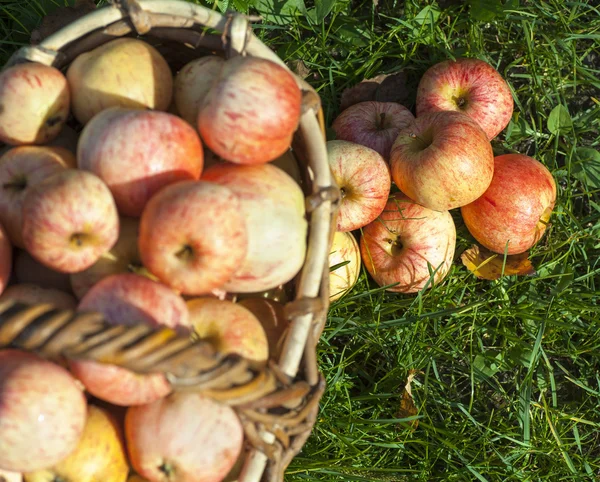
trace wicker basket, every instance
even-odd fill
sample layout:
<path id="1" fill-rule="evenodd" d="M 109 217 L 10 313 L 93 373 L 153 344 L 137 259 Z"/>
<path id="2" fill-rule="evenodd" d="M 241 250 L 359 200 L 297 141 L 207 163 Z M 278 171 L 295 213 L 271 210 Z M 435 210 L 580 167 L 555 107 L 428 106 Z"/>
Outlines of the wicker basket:
<path id="1" fill-rule="evenodd" d="M 282 481 L 285 469 L 304 444 L 314 424 L 324 383 L 317 368 L 315 346 L 326 319 L 328 304 L 328 255 L 334 227 L 338 192 L 331 177 L 326 155 L 323 118 L 318 95 L 306 82 L 295 76 L 303 94 L 303 114 L 292 145 L 292 152 L 303 174 L 309 227 L 307 255 L 301 273 L 285 287 L 294 294 L 284 308 L 290 324 L 278 363 L 272 362 L 266 367 L 256 365 L 239 357 L 219 354 L 209 342 L 193 341 L 168 329 L 154 329 L 144 326 L 125 327 L 108 325 L 99 313 L 78 313 L 57 310 L 48 305 L 29 306 L 10 302 L 0 303 L 0 346 L 27 349 L 54 360 L 64 357 L 95 360 L 119 365 L 141 373 L 163 372 L 176 390 L 201 391 L 234 407 L 243 423 L 249 451 L 238 482 Z M 38 44 L 21 48 L 6 65 L 32 61 L 65 69 L 77 55 L 118 37 L 139 35 L 157 48 L 175 70 L 196 57 L 212 53 L 225 56 L 248 55 L 266 58 L 285 66 L 283 62 L 252 33 L 248 17 L 237 14 L 224 15 L 194 4 L 178 0 L 124 0 L 93 11 L 67 25 Z"/>

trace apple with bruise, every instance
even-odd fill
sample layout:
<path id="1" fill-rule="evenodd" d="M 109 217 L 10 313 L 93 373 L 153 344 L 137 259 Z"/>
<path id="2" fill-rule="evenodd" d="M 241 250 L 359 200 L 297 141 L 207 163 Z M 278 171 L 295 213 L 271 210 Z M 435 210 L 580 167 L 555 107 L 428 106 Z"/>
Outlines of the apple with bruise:
<path id="1" fill-rule="evenodd" d="M 74 310 L 77 306 L 77 301 L 71 294 L 51 288 L 43 288 L 34 284 L 13 284 L 6 289 L 0 298 L 0 301 L 10 300 L 14 302 L 18 302 L 31 305 L 44 304 L 49 304 L 58 309 L 67 310 Z"/>
<path id="2" fill-rule="evenodd" d="M 360 274 L 361 260 L 359 247 L 355 237 L 350 232 L 335 232 L 329 256 L 329 298 L 331 302 L 340 298 L 349 291 L 356 283 Z"/>

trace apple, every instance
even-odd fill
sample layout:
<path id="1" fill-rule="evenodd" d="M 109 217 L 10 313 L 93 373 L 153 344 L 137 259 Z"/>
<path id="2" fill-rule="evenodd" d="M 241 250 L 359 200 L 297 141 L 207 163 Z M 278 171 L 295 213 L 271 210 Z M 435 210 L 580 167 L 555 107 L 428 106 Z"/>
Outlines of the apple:
<path id="1" fill-rule="evenodd" d="M 248 247 L 248 236 L 242 205 L 237 196 L 229 189 L 214 183 L 201 181 L 182 181 L 164 188 L 149 201 L 140 219 L 139 249 L 143 265 L 162 282 L 184 294 L 198 295 L 209 293 L 223 286 L 237 271 L 244 262 Z"/>
<path id="2" fill-rule="evenodd" d="M 126 413 L 125 428 L 127 445 L 131 463 L 135 471 L 152 482 L 221 482 L 234 465 L 242 449 L 243 433 L 241 422 L 233 409 L 210 398 L 196 393 L 181 393 L 172 395 L 143 406 L 130 407 Z"/>
<path id="3" fill-rule="evenodd" d="M 71 292 L 71 286 L 69 274 L 55 271 L 47 267 L 33 258 L 26 250 L 15 250 L 14 272 L 16 282 L 23 284 L 34 284 L 42 288 L 47 288 L 54 289 L 69 293 Z"/>
<path id="4" fill-rule="evenodd" d="M 65 458 L 51 467 L 24 474 L 25 482 L 121 482 L 126 482 L 129 470 L 122 432 L 115 419 L 104 410 L 94 405 L 89 405 L 87 418 L 84 430 L 76 449 Z"/>
<path id="5" fill-rule="evenodd" d="M 7 231 L 12 243 L 17 247 L 24 248 L 24 243 L 22 237 L 22 211 L 23 201 L 29 189 L 53 174 L 63 171 L 67 168 L 76 168 L 75 156 L 65 148 L 38 146 L 19 146 L 11 149 L 0 158 L 0 221 Z"/>
<path id="6" fill-rule="evenodd" d="M 390 162 L 392 178 L 399 189 L 416 202 L 430 209 L 444 211 L 463 206 L 477 199 L 488 187 L 492 179 L 494 164 L 492 147 L 484 132 L 472 118 L 460 112 L 448 111 L 441 111 L 418 116 L 412 125 L 400 132 L 392 148 Z"/>
<path id="7" fill-rule="evenodd" d="M 72 111 L 79 122 L 85 124 L 95 115 L 108 108 L 114 106 L 165 111 L 171 103 L 173 86 L 172 73 L 166 61 L 156 49 L 144 41 L 131 38 L 117 38 L 77 56 L 70 65 L 66 73 L 72 96 Z"/>
<path id="8" fill-rule="evenodd" d="M 344 232 L 357 229 L 370 223 L 381 213 L 387 201 L 390 192 L 391 182 L 389 168 L 382 156 L 372 149 L 352 142 L 340 140 L 327 141 L 327 155 L 332 174 L 341 192 L 341 200 L 338 213 L 336 230 Z"/>
<path id="9" fill-rule="evenodd" d="M 290 147 L 293 135 L 300 121 L 302 95 L 294 77 L 286 68 L 266 59 L 248 56 L 236 56 L 225 61 L 212 87 L 206 95 L 199 111 L 197 123 L 202 139 L 211 150 L 224 159 L 238 164 L 258 164 L 270 161 L 281 155 Z"/>
<path id="10" fill-rule="evenodd" d="M 10 300 L 32 305 L 43 304 L 52 304 L 56 309 L 67 310 L 75 310 L 77 306 L 77 302 L 73 296 L 65 292 L 50 288 L 43 288 L 37 285 L 31 284 L 13 284 L 6 289 L 0 298 L 0 301 Z"/>
<path id="11" fill-rule="evenodd" d="M 23 478 L 21 473 L 5 471 L 0 469 L 0 482 L 23 482 Z"/>
<path id="12" fill-rule="evenodd" d="M 456 238 L 456 230 L 451 214 L 446 211 L 435 211 L 415 203 L 402 193 L 398 193 L 391 196 L 383 212 L 378 219 L 364 227 L 360 243 L 362 261 L 376 283 L 380 286 L 397 285 L 389 287 L 388 291 L 404 293 L 414 293 L 442 281 L 449 271 L 454 257 Z M 435 273 L 431 281 L 430 270 Z"/>
<path id="13" fill-rule="evenodd" d="M 93 172 L 103 180 L 111 190 L 120 214 L 127 216 L 139 217 L 149 199 L 162 187 L 181 180 L 197 180 L 200 176 L 203 165 L 203 152 L 201 142 L 196 131 L 179 117 L 163 112 L 113 107 L 103 111 L 90 120 L 81 134 L 78 146 L 77 157 L 79 168 Z"/>
<path id="14" fill-rule="evenodd" d="M 48 267 L 61 272 L 71 273 L 83 270 L 94 264 L 100 256 L 111 249 L 118 239 L 119 221 L 117 210 L 110 191 L 100 178 L 86 171 L 67 169 L 29 188 L 23 203 L 23 222 L 22 231 L 24 244 L 29 253 Z"/>
<path id="15" fill-rule="evenodd" d="M 353 105 L 342 111 L 334 121 L 332 127 L 336 134 L 337 139 L 356 143 L 371 148 L 380 154 L 385 160 L 389 162 L 390 150 L 400 130 L 408 126 L 414 119 L 412 113 L 405 107 L 399 103 L 389 102 L 365 101 Z"/>
<path id="16" fill-rule="evenodd" d="M 496 137 L 508 124 L 512 116 L 514 103 L 511 91 L 507 83 L 495 68 L 486 62 L 475 58 L 460 58 L 456 60 L 447 60 L 434 65 L 425 72 L 421 78 L 417 90 L 416 107 L 417 117 L 433 112 L 444 111 L 456 111 L 461 112 L 469 116 L 479 124 L 490 140 Z"/>
<path id="17" fill-rule="evenodd" d="M 348 232 L 336 232 L 334 235 L 329 257 L 329 265 L 330 269 L 329 278 L 329 295 L 330 302 L 335 301 L 351 290 L 356 283 L 360 274 L 361 262 L 360 250 L 357 242 L 354 236 Z M 347 263 L 342 266 L 338 266 L 343 263 Z"/>
<path id="18" fill-rule="evenodd" d="M 265 331 L 261 323 L 252 312 L 243 306 L 227 300 L 220 300 L 212 298 L 196 298 L 186 302 L 195 334 L 201 339 L 209 339 L 219 352 L 224 354 L 235 353 L 249 360 L 260 362 L 265 361 L 269 358 L 268 342 Z"/>
<path id="19" fill-rule="evenodd" d="M 94 285 L 81 300 L 77 310 L 81 312 L 101 312 L 107 322 L 115 325 L 119 324 L 130 325 L 138 323 L 144 323 L 154 327 L 163 326 L 189 333 L 190 327 L 189 314 L 184 300 L 172 290 L 162 284 L 136 274 L 124 273 L 106 277 Z M 92 395 L 113 404 L 123 406 L 136 405 L 149 403 L 170 393 L 171 387 L 163 374 L 138 374 L 116 365 L 104 364 L 88 360 L 71 360 L 69 364 L 71 371 L 85 386 Z"/>
<path id="20" fill-rule="evenodd" d="M 50 141 L 58 135 L 66 121 L 69 114 L 70 95 L 66 77 L 56 68 L 33 62 L 28 62 L 9 67 L 0 72 L 0 141 L 13 145 L 32 144 L 42 144 Z"/>
<path id="21" fill-rule="evenodd" d="M 173 92 L 174 101 L 177 109 L 181 117 L 191 125 L 196 126 L 200 107 L 205 97 L 217 78 L 225 60 L 217 55 L 206 55 L 190 62 L 183 67 L 177 74 L 174 79 Z"/>
<path id="22" fill-rule="evenodd" d="M 280 169 L 270 164 L 244 166 L 232 164 L 214 165 L 203 173 L 202 179 L 222 185 L 230 189 L 240 200 L 240 213 L 244 219 L 248 234 L 248 249 L 246 257 L 230 280 L 223 285 L 223 289 L 230 292 L 257 292 L 269 290 L 290 281 L 302 268 L 305 258 L 307 239 L 307 222 L 305 216 L 305 201 L 303 192 L 290 176 Z"/>
<path id="23" fill-rule="evenodd" d="M 238 305 L 242 306 L 251 312 L 260 322 L 267 337 L 269 358 L 275 360 L 279 360 L 283 345 L 284 337 L 290 325 L 289 321 L 286 317 L 284 311 L 284 307 L 282 303 L 268 298 L 246 298 L 239 301 Z"/>
<path id="24" fill-rule="evenodd" d="M 0 469 L 17 472 L 25 472 L 37 470 L 53 465 L 68 456 L 76 447 L 82 435 L 86 418 L 86 401 L 83 393 L 78 387 L 72 376 L 63 368 L 34 354 L 14 349 L 0 350 Z"/>
<path id="25" fill-rule="evenodd" d="M 13 260 L 13 250 L 7 233 L 0 222 L 0 294 L 3 293 L 9 282 L 11 275 Z"/>
<path id="26" fill-rule="evenodd" d="M 506 251 L 508 255 L 523 253 L 537 243 L 543 236 L 556 201 L 556 184 L 551 173 L 542 163 L 531 157 L 520 154 L 506 154 L 495 157 L 494 174 L 490 185 L 480 198 L 461 208 L 461 213 L 466 226 L 476 240 L 491 251 L 502 254 Z"/>

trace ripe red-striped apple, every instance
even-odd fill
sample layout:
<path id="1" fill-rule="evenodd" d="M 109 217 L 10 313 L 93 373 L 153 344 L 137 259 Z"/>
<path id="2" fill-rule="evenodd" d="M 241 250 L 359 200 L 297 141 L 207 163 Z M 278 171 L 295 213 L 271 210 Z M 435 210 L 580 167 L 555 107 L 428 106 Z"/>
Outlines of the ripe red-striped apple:
<path id="1" fill-rule="evenodd" d="M 19 249 L 15 251 L 14 268 L 15 279 L 18 283 L 27 284 L 34 284 L 42 288 L 47 288 L 59 290 L 64 292 L 71 293 L 71 286 L 69 274 L 52 270 L 33 258 L 26 250 Z"/>
<path id="2" fill-rule="evenodd" d="M 139 275 L 127 273 L 114 275 L 104 278 L 92 287 L 80 302 L 78 312 L 93 311 L 102 313 L 105 319 L 111 324 L 131 325 L 137 323 L 144 323 L 154 327 L 164 326 L 188 333 L 190 329 L 189 314 L 184 300 L 172 290 L 161 284 Z M 136 374 L 124 368 L 113 365 L 84 360 L 70 360 L 70 369 L 92 395 L 116 405 L 126 406 L 150 403 L 170 393 L 171 387 L 163 374 Z"/>
<path id="3" fill-rule="evenodd" d="M 390 165 L 393 180 L 400 190 L 416 202 L 430 209 L 444 211 L 463 206 L 475 200 L 485 191 L 491 182 L 494 166 L 494 159 L 492 147 L 484 132 L 472 118 L 460 112 L 443 111 L 430 113 L 416 118 L 413 124 L 400 132 L 392 148 Z"/>
<path id="4" fill-rule="evenodd" d="M 298 126 L 301 112 L 301 92 L 292 73 L 285 68 L 272 61 L 256 57 L 246 56 L 235 56 L 225 62 L 209 92 L 205 97 L 198 114 L 198 130 L 208 147 L 219 156 L 231 162 L 242 164 L 258 164 L 270 161 L 284 153 L 291 145 L 292 137 Z"/>
<path id="5" fill-rule="evenodd" d="M 149 44 L 141 40 L 129 38 L 118 38 L 77 56 L 70 65 L 67 71 L 67 77 L 72 96 L 72 110 L 78 121 L 85 124 L 95 115 L 107 108 L 117 106 L 129 108 L 165 110 L 170 106 L 172 95 L 172 75 L 169 65 L 159 52 Z"/>
<path id="6" fill-rule="evenodd" d="M 59 70 L 53 67 L 33 62 L 27 62 L 6 68 L 0 74 L 0 141 L 13 145 L 32 144 L 42 144 L 50 141 L 58 135 L 66 121 L 69 114 L 70 96 L 67 80 Z"/>
<path id="7" fill-rule="evenodd" d="M 337 139 L 356 143 L 371 148 L 380 154 L 385 160 L 389 161 L 390 150 L 399 132 L 413 121 L 414 117 L 410 111 L 402 105 L 394 102 L 387 102 L 367 101 L 355 104 L 342 111 L 334 121 L 332 127 L 336 134 Z"/>
<path id="8" fill-rule="evenodd" d="M 8 150 L 0 159 L 0 221 L 7 231 L 12 243 L 16 246 L 22 248 L 24 247 L 22 236 L 22 217 L 23 201 L 29 189 L 53 174 L 63 171 L 67 168 L 76 168 L 75 155 L 63 148 L 51 148 L 43 146 L 21 146 Z"/>
<path id="9" fill-rule="evenodd" d="M 475 239 L 488 249 L 497 253 L 517 254 L 525 252 L 539 241 L 544 233 L 556 201 L 556 184 L 550 171 L 540 162 L 533 158 L 519 154 L 508 154 L 495 157 L 494 175 L 490 185 L 480 198 L 461 208 L 461 214 L 468 229 Z"/>
<path id="10" fill-rule="evenodd" d="M 206 294 L 223 286 L 243 265 L 248 248 L 248 235 L 242 206 L 237 196 L 229 189 L 214 183 L 201 181 L 182 181 L 164 188 L 149 201 L 140 219 L 139 249 L 143 265 L 162 282 L 184 294 L 197 295 Z"/>
<path id="11" fill-rule="evenodd" d="M 330 269 L 329 278 L 329 297 L 330 301 L 334 301 L 340 298 L 351 289 L 356 283 L 360 274 L 361 260 L 359 247 L 355 237 L 350 232 L 335 232 L 329 256 L 329 265 Z M 340 267 L 341 263 L 346 263 Z"/>
<path id="12" fill-rule="evenodd" d="M 456 238 L 456 230 L 452 217 L 448 211 L 434 211 L 415 203 L 403 194 L 399 193 L 392 196 L 379 218 L 364 228 L 360 243 L 362 261 L 370 274 L 379 286 L 396 285 L 388 288 L 389 292 L 414 293 L 438 283 L 448 274 L 454 257 Z M 429 272 L 434 272 L 433 281 Z"/>
<path id="13" fill-rule="evenodd" d="M 23 224 L 22 231 L 24 244 L 29 253 L 47 266 L 58 271 L 71 273 L 83 270 L 94 264 L 101 255 L 109 251 L 117 241 L 119 225 L 118 213 L 110 191 L 100 178 L 89 172 L 72 169 L 67 169 L 29 188 L 23 204 Z"/>
<path id="14" fill-rule="evenodd" d="M 303 266 L 306 250 L 307 222 L 305 216 L 305 205 L 304 194 L 296 182 L 282 170 L 270 164 L 243 166 L 230 163 L 211 167 L 204 172 L 202 179 L 222 185 L 230 189 L 240 200 L 240 213 L 244 220 L 248 235 L 248 250 L 245 259 L 229 281 L 222 286 L 228 292 L 259 292 L 275 288 L 291 280 Z"/>
<path id="15" fill-rule="evenodd" d="M 0 294 L 2 294 L 7 286 L 11 275 L 13 260 L 13 249 L 6 231 L 0 222 Z"/>
<path id="16" fill-rule="evenodd" d="M 50 288 L 43 288 L 37 285 L 31 284 L 13 284 L 6 289 L 0 298 L 0 301 L 11 300 L 32 305 L 41 304 L 50 304 L 58 309 L 73 310 L 77 307 L 77 302 L 73 296 L 65 292 Z"/>
<path id="17" fill-rule="evenodd" d="M 332 174 L 341 192 L 341 200 L 337 220 L 337 231 L 352 231 L 368 224 L 380 214 L 386 203 L 390 192 L 391 182 L 389 168 L 382 156 L 372 149 L 352 142 L 337 140 L 327 142 L 328 159 Z"/>
<path id="18" fill-rule="evenodd" d="M 416 106 L 417 118 L 430 112 L 445 111 L 458 111 L 470 116 L 479 124 L 490 140 L 496 137 L 508 124 L 512 116 L 514 103 L 511 91 L 507 83 L 496 69 L 486 62 L 475 58 L 460 58 L 454 61 L 450 60 L 444 61 L 434 65 L 425 72 L 421 78 L 417 92 Z"/>
<path id="19" fill-rule="evenodd" d="M 125 425 L 127 445 L 131 463 L 135 471 L 152 482 L 221 482 L 234 465 L 242 448 L 243 436 L 242 425 L 233 409 L 210 398 L 197 393 L 181 393 L 172 395 L 147 405 L 131 407 L 127 411 Z"/>
<path id="20" fill-rule="evenodd" d="M 0 468 L 8 471 L 23 472 L 38 470 L 52 465 L 60 461 L 75 449 L 83 432 L 86 418 L 86 401 L 83 393 L 71 375 L 63 368 L 34 354 L 14 349 L 0 350 Z"/>
<path id="21" fill-rule="evenodd" d="M 168 113 L 145 110 L 115 107 L 102 111 L 87 123 L 80 137 L 77 153 L 78 168 L 91 171 L 102 179 L 112 192 L 120 214 L 127 216 L 139 217 L 149 199 L 164 186 L 183 180 L 197 180 L 200 176 L 203 165 L 203 151 L 201 142 L 194 128 L 180 118 Z"/>

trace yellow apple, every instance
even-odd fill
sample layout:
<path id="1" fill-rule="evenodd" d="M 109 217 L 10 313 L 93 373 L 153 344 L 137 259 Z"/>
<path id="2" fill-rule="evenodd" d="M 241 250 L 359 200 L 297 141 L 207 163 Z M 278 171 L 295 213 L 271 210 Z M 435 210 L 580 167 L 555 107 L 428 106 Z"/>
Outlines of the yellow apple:
<path id="1" fill-rule="evenodd" d="M 329 256 L 329 263 L 330 269 L 339 266 L 330 272 L 329 281 L 330 301 L 334 301 L 340 298 L 352 288 L 356 283 L 359 276 L 361 265 L 360 251 L 355 237 L 349 232 L 335 232 Z M 346 265 L 338 266 L 346 261 Z"/>

